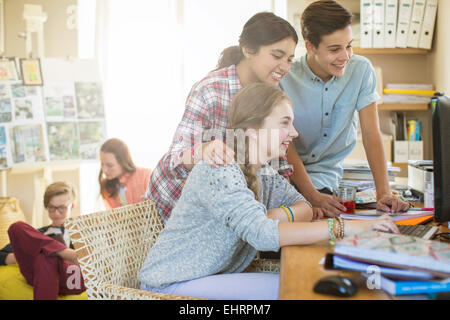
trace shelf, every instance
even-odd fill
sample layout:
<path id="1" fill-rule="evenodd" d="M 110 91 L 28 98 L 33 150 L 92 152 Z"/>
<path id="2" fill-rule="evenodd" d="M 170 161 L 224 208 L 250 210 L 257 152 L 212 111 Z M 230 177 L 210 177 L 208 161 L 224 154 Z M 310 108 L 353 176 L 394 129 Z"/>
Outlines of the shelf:
<path id="1" fill-rule="evenodd" d="M 415 48 L 353 48 L 353 52 L 354 54 L 363 55 L 373 55 L 390 54 L 411 55 L 425 55 L 431 52 L 431 50 Z"/>
<path id="2" fill-rule="evenodd" d="M 387 111 L 424 111 L 429 110 L 429 105 L 427 104 L 379 104 L 378 106 L 378 110 Z"/>

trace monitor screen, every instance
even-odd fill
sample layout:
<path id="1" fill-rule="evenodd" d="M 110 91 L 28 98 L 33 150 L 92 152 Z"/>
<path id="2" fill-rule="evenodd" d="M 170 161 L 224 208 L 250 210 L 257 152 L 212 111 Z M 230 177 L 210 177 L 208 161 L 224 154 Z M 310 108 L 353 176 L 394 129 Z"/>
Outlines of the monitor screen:
<path id="1" fill-rule="evenodd" d="M 450 221 L 450 96 L 436 96 L 431 100 L 432 120 L 433 142 L 434 179 L 434 194 L 435 216 L 435 220 L 439 222 L 445 222 Z"/>

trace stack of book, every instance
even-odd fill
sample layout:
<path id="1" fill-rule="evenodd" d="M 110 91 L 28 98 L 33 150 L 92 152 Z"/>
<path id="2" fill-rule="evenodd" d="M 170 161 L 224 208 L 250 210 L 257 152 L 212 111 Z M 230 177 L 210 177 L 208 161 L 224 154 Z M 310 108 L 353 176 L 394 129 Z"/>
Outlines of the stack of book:
<path id="1" fill-rule="evenodd" d="M 350 164 L 344 163 L 343 168 L 343 177 L 344 183 L 349 183 L 348 180 L 353 180 L 366 181 L 366 183 L 372 181 L 373 183 L 373 176 L 370 168 L 368 164 L 366 163 L 354 164 Z M 388 173 L 389 181 L 395 181 L 395 177 L 401 169 L 399 167 L 395 167 L 388 164 Z"/>
<path id="2" fill-rule="evenodd" d="M 349 270 L 363 273 L 367 278 L 367 285 L 369 289 L 381 289 L 393 295 L 416 294 L 428 294 L 440 292 L 450 292 L 450 244 L 408 236 L 374 231 L 370 231 L 342 239 L 337 242 L 333 253 L 327 254 L 325 262 L 325 269 L 338 269 Z"/>
<path id="3" fill-rule="evenodd" d="M 383 103 L 390 104 L 428 104 L 435 93 L 433 84 L 387 84 L 385 89 L 383 91 Z"/>

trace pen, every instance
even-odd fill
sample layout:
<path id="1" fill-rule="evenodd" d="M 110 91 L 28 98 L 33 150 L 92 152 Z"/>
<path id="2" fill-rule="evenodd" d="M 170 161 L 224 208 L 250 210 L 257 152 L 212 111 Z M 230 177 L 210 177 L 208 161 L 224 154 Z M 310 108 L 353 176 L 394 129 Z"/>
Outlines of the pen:
<path id="1" fill-rule="evenodd" d="M 408 211 L 434 211 L 434 208 L 409 208 Z"/>

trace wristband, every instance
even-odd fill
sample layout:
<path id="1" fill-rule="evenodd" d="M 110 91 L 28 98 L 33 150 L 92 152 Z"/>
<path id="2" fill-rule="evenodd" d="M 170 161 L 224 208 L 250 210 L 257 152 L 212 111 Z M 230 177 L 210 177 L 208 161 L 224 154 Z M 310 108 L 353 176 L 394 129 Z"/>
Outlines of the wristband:
<path id="1" fill-rule="evenodd" d="M 288 218 L 289 223 L 290 222 L 294 222 L 291 220 L 291 218 L 290 214 L 288 210 L 285 206 L 281 206 L 281 208 L 285 211 Z"/>
<path id="2" fill-rule="evenodd" d="M 292 211 L 290 207 L 288 205 L 287 207 L 283 205 L 284 206 L 281 206 L 285 211 L 288 217 L 288 219 L 290 222 L 294 222 L 294 216 Z"/>
<path id="3" fill-rule="evenodd" d="M 290 207 L 291 206 L 287 206 L 287 208 L 289 211 L 291 215 L 292 221 L 293 223 L 294 221 L 294 215 Z"/>
<path id="4" fill-rule="evenodd" d="M 329 242 L 332 245 L 334 245 L 336 239 L 333 231 L 334 219 L 330 218 L 328 220 L 328 230 L 330 239 Z"/>

